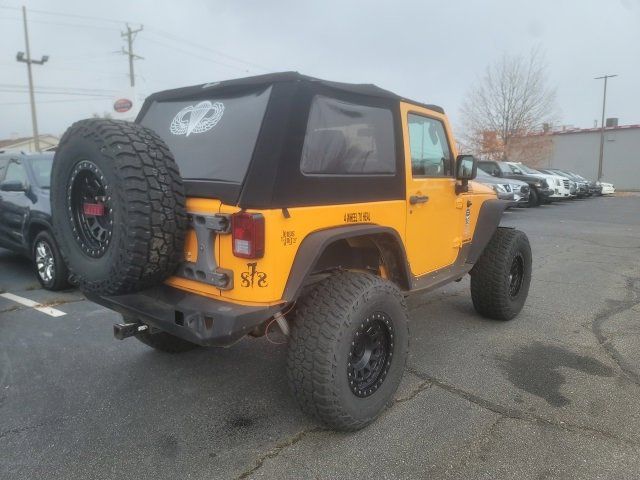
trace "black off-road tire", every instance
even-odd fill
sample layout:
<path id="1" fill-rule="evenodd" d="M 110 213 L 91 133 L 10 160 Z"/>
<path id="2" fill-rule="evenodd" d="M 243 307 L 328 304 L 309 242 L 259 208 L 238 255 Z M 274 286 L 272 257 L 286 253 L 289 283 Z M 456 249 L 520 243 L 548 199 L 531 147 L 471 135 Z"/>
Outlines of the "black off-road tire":
<path id="1" fill-rule="evenodd" d="M 528 204 L 529 207 L 536 207 L 540 205 L 539 201 L 539 197 L 538 193 L 534 187 L 530 187 L 530 194 Z"/>
<path id="2" fill-rule="evenodd" d="M 181 353 L 193 350 L 200 347 L 200 346 L 165 332 L 150 333 L 148 332 L 142 332 L 135 336 L 139 341 L 159 351 L 172 354 Z"/>
<path id="3" fill-rule="evenodd" d="M 73 124 L 63 136 L 57 149 L 52 170 L 51 196 L 54 230 L 67 266 L 81 290 L 104 295 L 115 295 L 137 291 L 157 284 L 173 273 L 183 256 L 183 248 L 187 221 L 184 189 L 178 168 L 170 151 L 161 138 L 152 131 L 140 125 L 122 121 L 99 119 L 87 119 Z M 105 212 L 100 220 L 106 224 L 104 240 L 95 247 L 83 241 L 90 233 L 81 238 L 78 232 L 83 220 L 73 220 L 78 217 L 71 209 L 75 204 L 75 211 L 81 211 L 72 198 L 74 185 L 82 185 L 79 175 L 92 175 L 102 187 Z"/>
<path id="4" fill-rule="evenodd" d="M 514 229 L 499 227 L 477 262 L 471 271 L 471 294 L 474 307 L 479 314 L 492 319 L 505 321 L 513 319 L 522 309 L 527 297 L 531 280 L 532 260 L 530 244 L 525 233 Z M 513 269 L 519 270 L 521 265 L 521 277 L 519 283 Z"/>
<path id="5" fill-rule="evenodd" d="M 345 431 L 358 430 L 369 424 L 386 408 L 391 404 L 403 374 L 408 353 L 408 325 L 407 308 L 403 295 L 393 283 L 370 274 L 343 272 L 328 277 L 315 285 L 298 301 L 296 316 L 292 329 L 289 347 L 287 368 L 289 381 L 294 396 L 304 412 L 313 416 L 333 429 Z M 391 329 L 384 333 L 392 339 L 387 345 L 391 354 L 386 357 L 391 363 L 385 363 L 385 373 L 373 392 L 363 397 L 354 392 L 348 371 L 356 332 L 361 332 L 375 316 L 384 318 Z"/>
<path id="6" fill-rule="evenodd" d="M 43 288 L 47 290 L 54 291 L 63 290 L 70 287 L 69 278 L 69 272 L 56 241 L 51 233 L 47 230 L 43 230 L 37 234 L 33 240 L 31 250 L 32 256 L 32 260 L 36 277 Z M 53 276 L 49 280 L 42 277 L 38 270 L 37 259 L 38 258 L 36 250 L 42 242 L 49 248 L 49 252 L 52 257 L 53 271 Z"/>

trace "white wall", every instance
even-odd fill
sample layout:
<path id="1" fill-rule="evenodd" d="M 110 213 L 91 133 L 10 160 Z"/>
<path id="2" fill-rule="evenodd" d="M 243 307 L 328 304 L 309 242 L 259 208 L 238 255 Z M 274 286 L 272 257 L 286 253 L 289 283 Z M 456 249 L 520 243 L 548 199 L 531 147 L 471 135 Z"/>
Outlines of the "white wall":
<path id="1" fill-rule="evenodd" d="M 605 131 L 605 138 L 603 168 L 603 181 L 612 182 L 618 190 L 640 190 L 640 128 L 630 128 Z M 600 131 L 558 134 L 553 135 L 553 150 L 551 162 L 552 166 L 573 171 L 588 178 L 597 179 L 600 138 Z"/>

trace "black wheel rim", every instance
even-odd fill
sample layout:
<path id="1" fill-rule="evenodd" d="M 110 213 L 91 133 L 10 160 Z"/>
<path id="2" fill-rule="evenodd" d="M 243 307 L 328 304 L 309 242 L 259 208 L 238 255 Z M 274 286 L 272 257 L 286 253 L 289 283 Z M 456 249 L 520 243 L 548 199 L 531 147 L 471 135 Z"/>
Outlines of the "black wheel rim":
<path id="1" fill-rule="evenodd" d="M 96 259 L 103 256 L 111 240 L 113 223 L 110 191 L 103 174 L 96 165 L 88 161 L 81 161 L 75 166 L 68 184 L 67 195 L 68 209 L 72 222 L 72 230 L 77 243 L 85 254 Z"/>
<path id="2" fill-rule="evenodd" d="M 349 383 L 352 392 L 359 397 L 368 397 L 377 391 L 384 381 L 390 367 L 393 356 L 394 336 L 393 325 L 389 316 L 383 312 L 376 312 L 369 315 L 360 325 L 353 336 L 349 354 L 347 371 Z"/>
<path id="3" fill-rule="evenodd" d="M 518 253 L 514 258 L 511 265 L 509 275 L 509 295 L 511 298 L 516 297 L 519 293 L 521 289 L 524 277 L 524 259 L 521 254 Z"/>

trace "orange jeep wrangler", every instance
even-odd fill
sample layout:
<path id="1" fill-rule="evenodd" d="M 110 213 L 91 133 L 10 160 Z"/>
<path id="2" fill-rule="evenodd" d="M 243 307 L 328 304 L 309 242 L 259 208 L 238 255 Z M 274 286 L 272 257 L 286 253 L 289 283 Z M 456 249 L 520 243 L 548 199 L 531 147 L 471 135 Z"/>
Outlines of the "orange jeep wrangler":
<path id="1" fill-rule="evenodd" d="M 505 205 L 492 190 L 472 181 L 478 169 L 474 157 L 458 154 L 443 108 L 408 100 L 375 86 L 335 83 L 292 73 L 279 73 L 200 85 L 157 93 L 147 98 L 135 123 L 98 119 L 78 121 L 65 132 L 55 156 L 52 175 L 52 203 L 54 228 L 69 269 L 88 298 L 122 314 L 124 322 L 114 326 L 117 339 L 133 336 L 147 345 L 166 352 L 179 352 L 200 346 L 228 346 L 248 335 L 259 336 L 276 324 L 289 337 L 288 374 L 293 394 L 303 409 L 335 429 L 354 430 L 369 424 L 391 401 L 401 379 L 407 358 L 409 337 L 405 295 L 432 289 L 470 274 L 472 303 L 481 315 L 506 321 L 518 315 L 527 297 L 531 274 L 531 250 L 525 233 L 498 226 Z"/>

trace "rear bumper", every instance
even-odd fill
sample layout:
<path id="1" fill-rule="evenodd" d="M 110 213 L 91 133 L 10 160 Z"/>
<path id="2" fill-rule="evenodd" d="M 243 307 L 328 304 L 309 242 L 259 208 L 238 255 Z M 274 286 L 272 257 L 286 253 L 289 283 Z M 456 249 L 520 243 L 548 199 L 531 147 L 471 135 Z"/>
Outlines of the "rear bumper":
<path id="1" fill-rule="evenodd" d="M 187 292 L 165 285 L 161 285 L 137 293 L 114 296 L 100 296 L 88 294 L 88 299 L 123 315 L 129 321 L 138 321 L 199 345 L 208 346 L 228 346 L 241 338 L 282 308 L 277 305 L 268 307 L 262 306 L 245 306 L 210 298 Z"/>

